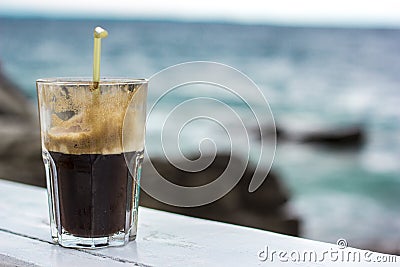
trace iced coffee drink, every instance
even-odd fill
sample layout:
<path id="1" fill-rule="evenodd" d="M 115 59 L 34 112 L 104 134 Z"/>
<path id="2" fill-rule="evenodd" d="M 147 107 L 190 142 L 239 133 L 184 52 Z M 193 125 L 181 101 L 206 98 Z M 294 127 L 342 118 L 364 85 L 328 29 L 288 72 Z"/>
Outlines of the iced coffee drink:
<path id="1" fill-rule="evenodd" d="M 122 245 L 136 237 L 138 199 L 141 164 L 143 158 L 147 84 L 146 80 L 101 80 L 95 86 L 91 80 L 73 79 L 46 79 L 37 81 L 37 85 L 40 115 L 43 158 L 45 165 L 48 188 L 52 234 L 54 240 L 63 246 L 70 247 L 94 247 Z"/>

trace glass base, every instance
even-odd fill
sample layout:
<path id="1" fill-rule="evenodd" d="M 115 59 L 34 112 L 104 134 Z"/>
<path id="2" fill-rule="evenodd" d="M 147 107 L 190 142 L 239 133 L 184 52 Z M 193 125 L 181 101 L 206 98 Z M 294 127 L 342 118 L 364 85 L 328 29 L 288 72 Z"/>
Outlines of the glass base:
<path id="1" fill-rule="evenodd" d="M 136 238 L 136 234 L 132 235 L 134 234 L 130 235 L 129 236 L 129 241 L 134 241 Z"/>
<path id="2" fill-rule="evenodd" d="M 103 209 L 87 201 L 82 204 L 78 201 L 79 199 L 71 197 L 73 205 L 61 197 L 59 193 L 64 191 L 59 189 L 60 180 L 56 170 L 56 165 L 50 153 L 44 149 L 43 152 L 43 158 L 45 165 L 47 182 L 51 235 L 56 244 L 70 248 L 86 248 L 93 249 L 107 247 L 126 245 L 128 242 L 136 239 L 138 214 L 139 188 L 139 183 L 141 171 L 141 165 L 143 158 L 143 151 L 130 153 L 128 158 L 133 166 L 133 170 L 129 170 L 129 174 L 127 178 L 126 195 L 126 200 L 120 210 L 125 209 L 125 214 L 119 214 L 120 218 L 118 224 L 121 226 L 119 230 L 113 228 L 109 231 L 119 231 L 109 235 L 98 237 L 82 237 L 82 231 L 75 232 L 78 236 L 71 233 L 64 228 L 62 224 L 60 206 L 67 204 L 75 209 L 74 205 L 82 205 L 75 212 L 63 213 L 64 217 L 68 217 L 67 215 L 82 213 L 88 207 L 97 207 L 97 218 L 92 215 L 84 217 L 79 217 L 78 220 L 91 221 L 111 220 L 112 214 L 102 216 L 103 212 L 107 213 L 109 209 Z M 92 228 L 99 232 L 99 225 L 86 225 L 86 233 L 90 233 Z M 70 219 L 68 223 L 73 225 L 77 223 Z M 93 203 L 93 199 L 99 202 L 99 198 L 89 198 Z M 109 204 L 110 200 L 104 201 L 99 203 L 103 203 Z M 86 194 L 91 196 L 92 192 L 87 191 Z M 121 163 L 125 163 L 126 157 Z"/>
<path id="3" fill-rule="evenodd" d="M 94 249 L 108 247 L 123 246 L 128 243 L 130 239 L 128 234 L 121 232 L 115 234 L 110 236 L 93 238 L 81 237 L 75 236 L 67 232 L 63 231 L 61 235 L 58 236 L 56 243 L 64 247 L 71 248 L 79 248 Z"/>

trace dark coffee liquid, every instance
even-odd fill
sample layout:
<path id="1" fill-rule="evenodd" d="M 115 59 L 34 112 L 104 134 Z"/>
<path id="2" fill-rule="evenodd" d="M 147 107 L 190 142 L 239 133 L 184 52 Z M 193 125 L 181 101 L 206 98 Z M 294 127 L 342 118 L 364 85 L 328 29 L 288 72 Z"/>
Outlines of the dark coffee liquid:
<path id="1" fill-rule="evenodd" d="M 81 155 L 67 154 L 56 152 L 49 152 L 56 165 L 61 225 L 68 233 L 78 236 L 95 238 L 110 235 L 124 229 L 128 210 L 127 204 L 132 203 L 132 199 L 127 199 L 127 196 L 132 196 L 131 192 L 132 188 L 132 178 L 127 167 L 124 156 L 126 154 L 112 154 L 108 155 L 94 154 L 85 154 Z"/>

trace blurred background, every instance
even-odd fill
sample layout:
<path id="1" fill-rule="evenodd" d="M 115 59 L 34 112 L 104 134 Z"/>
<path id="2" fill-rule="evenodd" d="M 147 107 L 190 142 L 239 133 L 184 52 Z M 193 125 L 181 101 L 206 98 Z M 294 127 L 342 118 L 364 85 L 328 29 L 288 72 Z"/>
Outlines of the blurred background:
<path id="1" fill-rule="evenodd" d="M 344 0 L 330 1 L 305 0 L 298 3 L 291 1 L 211 1 L 130 1 L 126 0 L 108 2 L 73 0 L 67 2 L 51 1 L 3 0 L 0 5 L 0 177 L 37 185 L 44 186 L 36 108 L 35 81 L 39 77 L 68 76 L 79 77 L 92 75 L 92 33 L 95 26 L 100 25 L 109 31 L 109 37 L 104 42 L 102 53 L 102 76 L 148 77 L 169 66 L 188 61 L 207 60 L 227 64 L 241 71 L 252 79 L 263 92 L 269 103 L 277 126 L 278 141 L 271 182 L 254 197 L 249 197 L 244 184 L 241 193 L 243 200 L 231 196 L 213 206 L 207 206 L 192 213 L 159 205 L 144 197 L 148 206 L 281 232 L 334 243 L 340 238 L 345 238 L 351 246 L 393 253 L 400 253 L 400 108 L 400 2 L 387 0 L 375 1 Z M 196 142 L 208 134 L 218 143 L 227 141 L 210 124 L 195 124 L 182 136 L 185 150 L 197 152 Z M 221 209 L 237 201 L 246 203 L 252 207 L 240 204 L 242 209 L 230 208 L 230 214 L 221 215 L 216 206 Z M 147 127 L 147 142 L 152 142 L 153 129 L 160 128 L 156 123 Z M 176 105 L 187 95 L 167 100 L 166 105 Z M 263 201 L 273 201 L 273 205 Z"/>

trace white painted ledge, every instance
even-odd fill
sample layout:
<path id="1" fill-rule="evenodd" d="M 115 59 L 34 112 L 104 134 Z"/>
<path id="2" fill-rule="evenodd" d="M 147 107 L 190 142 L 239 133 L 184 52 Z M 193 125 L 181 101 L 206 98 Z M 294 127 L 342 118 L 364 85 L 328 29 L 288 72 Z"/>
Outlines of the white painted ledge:
<path id="1" fill-rule="evenodd" d="M 354 266 L 400 266 L 400 257 L 350 248 L 341 249 L 336 245 L 287 236 L 265 231 L 174 214 L 141 207 L 139 211 L 138 239 L 124 247 L 87 250 L 66 249 L 52 243 L 48 221 L 47 202 L 46 191 L 41 188 L 0 180 L 0 266 L 165 266 Z M 381 265 L 377 263 L 379 259 L 393 262 Z M 310 253 L 318 258 L 309 259 Z M 356 255 L 356 262 L 353 261 L 353 255 Z M 346 258 L 350 255 L 350 261 Z M 300 261 L 296 261 L 299 255 Z"/>

